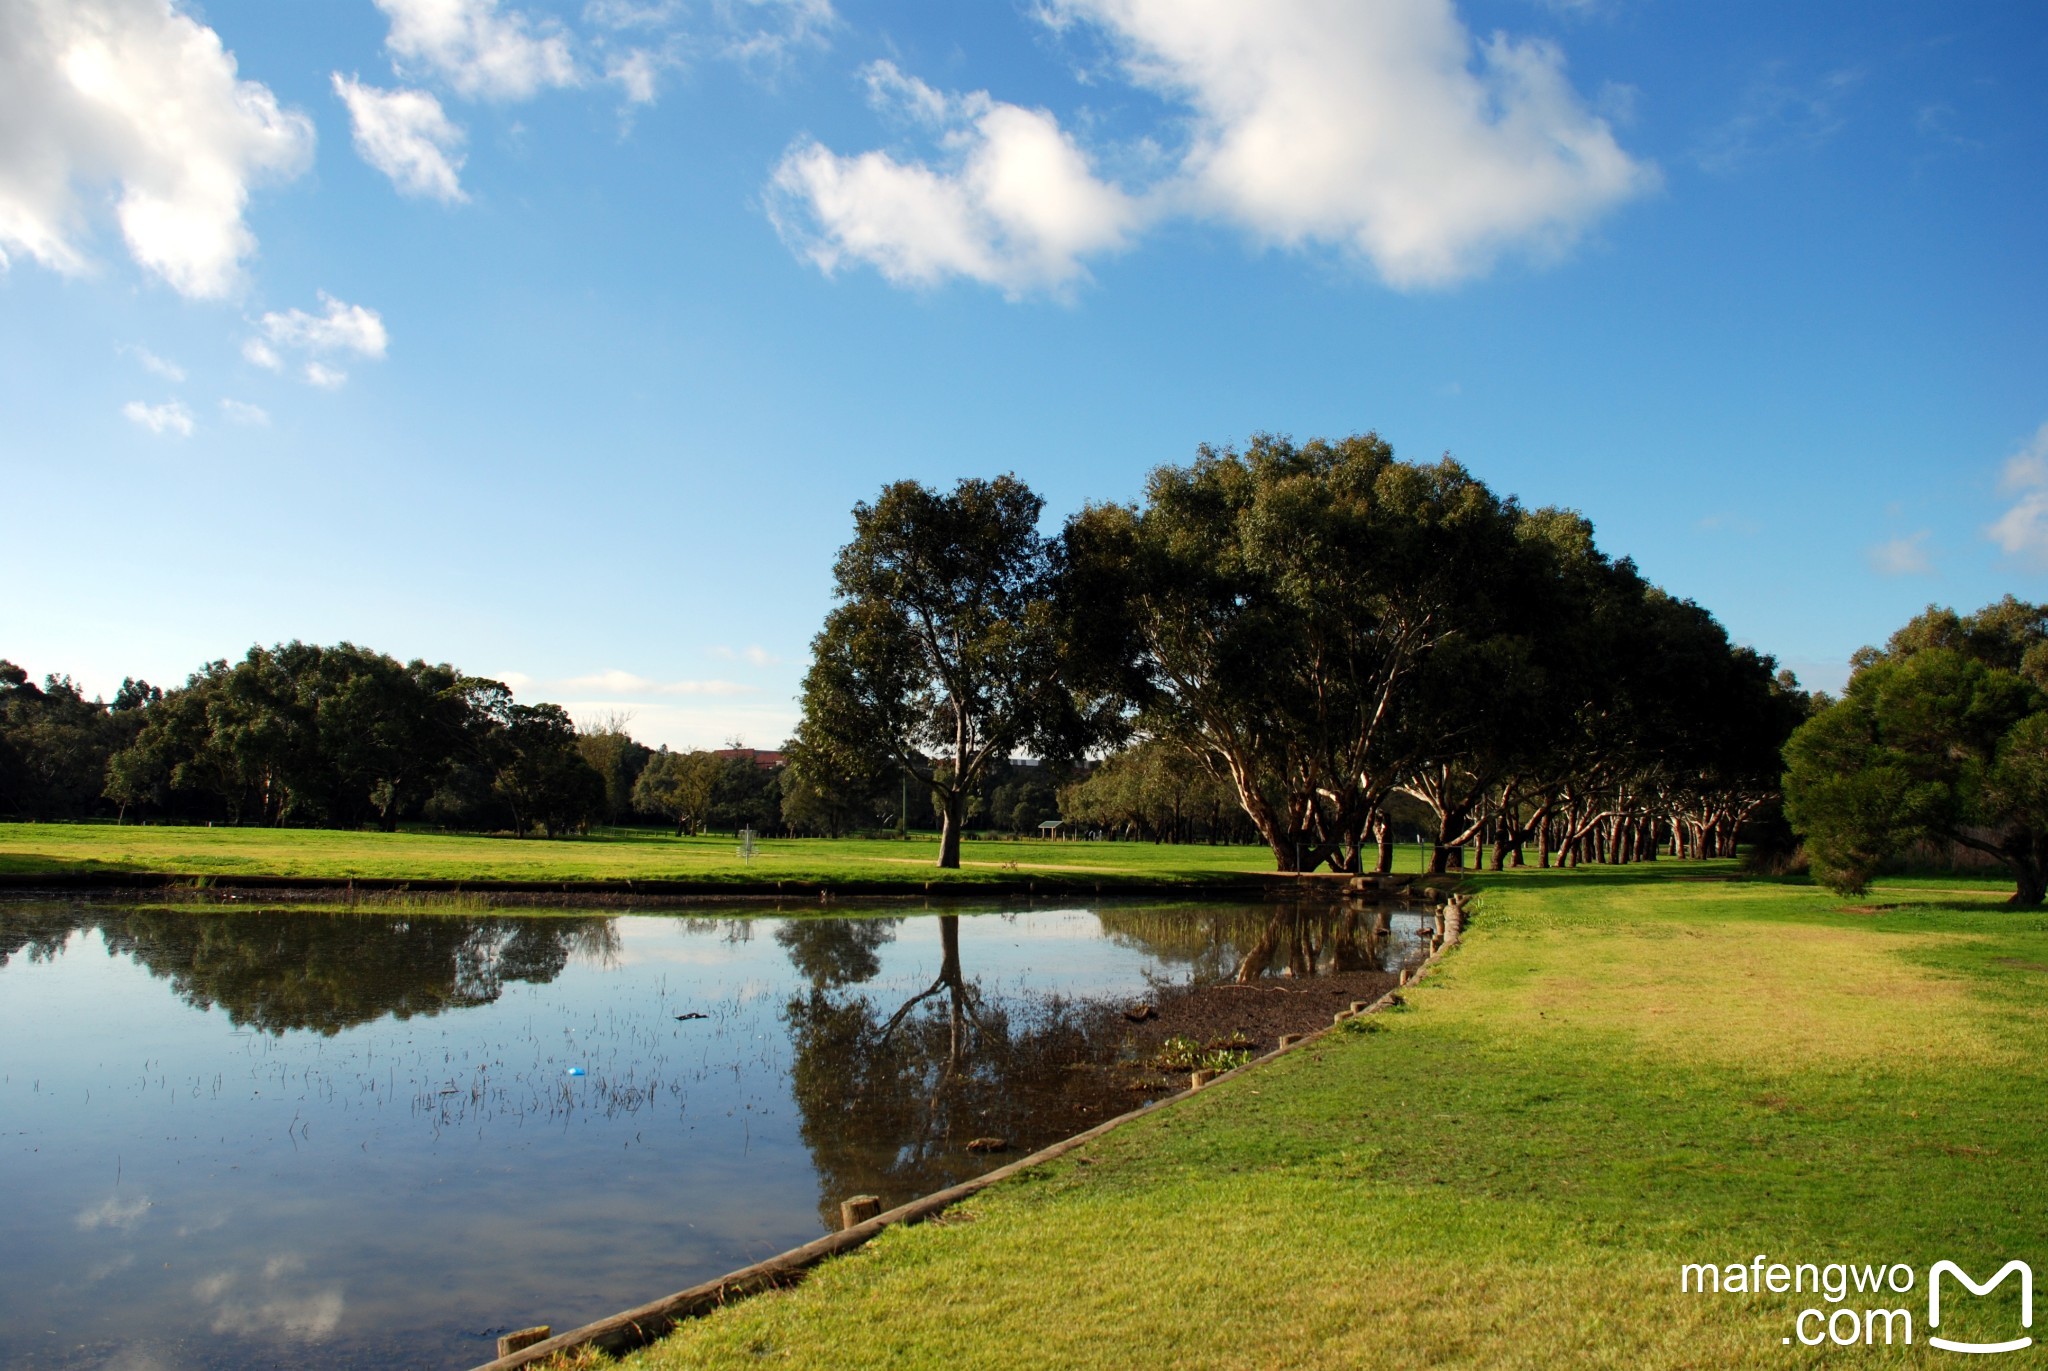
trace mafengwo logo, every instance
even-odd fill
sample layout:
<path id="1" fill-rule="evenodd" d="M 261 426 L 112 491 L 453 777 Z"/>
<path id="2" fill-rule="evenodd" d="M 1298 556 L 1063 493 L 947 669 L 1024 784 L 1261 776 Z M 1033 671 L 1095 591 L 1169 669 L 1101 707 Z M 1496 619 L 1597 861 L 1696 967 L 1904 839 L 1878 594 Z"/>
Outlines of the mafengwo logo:
<path id="1" fill-rule="evenodd" d="M 2010 1275 L 2018 1274 L 2021 1297 L 2021 1327 L 2031 1328 L 2033 1317 L 2033 1284 L 2031 1267 L 2026 1263 L 2016 1259 L 2009 1262 L 1986 1282 L 1979 1284 L 1952 1261 L 1939 1261 L 1931 1268 L 1928 1279 L 1928 1320 L 1930 1345 L 1947 1350 L 1968 1353 L 1999 1353 L 2024 1349 L 2033 1343 L 2030 1335 L 1995 1343 L 1984 1343 L 1951 1341 L 1933 1333 L 1940 1324 L 1941 1281 L 1944 1274 L 1952 1275 L 1975 1296 L 1987 1296 Z"/>
<path id="2" fill-rule="evenodd" d="M 1747 1265 L 1686 1264 L 1681 1267 L 1682 1294 L 1813 1294 L 1832 1308 L 1804 1307 L 1794 1317 L 1792 1334 L 1781 1339 L 1784 1344 L 1852 1346 L 1912 1344 L 1915 1340 L 1913 1309 L 1903 1304 L 1882 1307 L 1915 1290 L 1919 1274 L 1909 1264 L 1865 1265 L 1772 1262 L 1762 1253 Z M 1926 1343 L 1939 1350 L 1980 1355 L 2020 1351 L 2033 1345 L 2033 1274 L 2029 1263 L 2014 1258 L 1981 1283 L 1954 1261 L 1937 1260 L 1926 1275 Z M 1992 1339 L 1943 1336 L 1945 1282 L 1949 1313 L 1954 1316 L 1961 1293 L 1989 1298 L 2016 1275 L 2017 1325 L 2002 1331 L 2019 1335 Z M 1970 1319 L 1973 1329 L 1984 1321 Z"/>

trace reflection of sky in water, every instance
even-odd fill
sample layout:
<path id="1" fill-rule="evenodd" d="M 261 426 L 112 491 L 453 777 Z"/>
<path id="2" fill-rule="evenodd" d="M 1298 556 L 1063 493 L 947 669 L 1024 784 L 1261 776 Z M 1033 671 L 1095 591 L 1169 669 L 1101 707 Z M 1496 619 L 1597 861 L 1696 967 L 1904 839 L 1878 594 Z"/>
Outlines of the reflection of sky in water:
<path id="1" fill-rule="evenodd" d="M 0 1192 L 9 1197 L 0 1254 L 0 1365 L 252 1366 L 311 1357 L 323 1365 L 470 1364 L 488 1357 L 496 1331 L 542 1320 L 565 1329 L 807 1240 L 818 1233 L 819 1183 L 790 1093 L 791 1047 L 783 1006 L 812 990 L 771 918 L 415 919 L 412 934 L 442 949 L 386 959 L 298 937 L 335 931 L 334 915 L 174 914 L 0 906 L 0 933 L 29 916 L 81 923 L 51 958 L 17 950 L 0 972 Z M 964 916 L 959 939 L 964 973 L 989 1003 L 1142 995 L 1151 980 L 1183 978 L 1191 953 L 1105 933 L 1089 910 Z M 880 970 L 849 990 L 887 1009 L 930 986 L 942 963 L 938 919 L 905 911 L 871 952 Z M 457 976 L 409 964 L 441 956 L 455 928 L 483 924 L 486 955 Z M 239 1028 L 256 1010 L 316 1023 L 334 1000 L 347 1008 L 322 1031 Z M 401 1019 L 380 1008 L 380 996 L 422 1012 L 459 980 L 470 1003 Z M 182 992 L 219 1001 L 199 1010 L 171 989 L 175 972 Z M 406 982 L 388 987 L 352 983 L 351 975 Z"/>

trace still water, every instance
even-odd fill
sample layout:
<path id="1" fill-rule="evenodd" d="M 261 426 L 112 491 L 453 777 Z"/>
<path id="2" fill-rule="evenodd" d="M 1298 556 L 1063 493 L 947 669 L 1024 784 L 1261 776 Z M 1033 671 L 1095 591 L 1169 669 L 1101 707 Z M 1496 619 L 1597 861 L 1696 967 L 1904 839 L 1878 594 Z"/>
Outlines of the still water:
<path id="1" fill-rule="evenodd" d="M 845 1196 L 868 1191 L 892 1205 L 995 1166 L 1142 1101 L 1114 1079 L 1122 1007 L 1167 988 L 1252 970 L 1303 975 L 1342 959 L 1394 969 L 1424 950 L 1420 918 L 1396 914 L 1391 936 L 1359 939 L 1356 916 L 1323 911 L 1102 903 L 1088 908 L 892 913 L 873 917 L 311 912 L 144 908 L 104 904 L 0 904 L 0 1365 L 156 1371 L 293 1365 L 466 1367 L 490 1358 L 498 1333 L 543 1321 L 563 1330 L 765 1257 L 825 1232 Z M 1013 1144 L 1008 1155 L 973 1155 L 965 1142 L 993 1135 Z"/>

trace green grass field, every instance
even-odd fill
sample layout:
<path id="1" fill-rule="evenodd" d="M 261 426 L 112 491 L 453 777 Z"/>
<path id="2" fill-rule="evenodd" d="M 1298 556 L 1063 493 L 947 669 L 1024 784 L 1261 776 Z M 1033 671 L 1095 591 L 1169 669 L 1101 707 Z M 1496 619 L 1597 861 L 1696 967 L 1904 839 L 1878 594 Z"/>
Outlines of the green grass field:
<path id="1" fill-rule="evenodd" d="M 1252 1368 L 1883 1365 L 1958 1360 L 1927 1346 L 1925 1276 L 1933 1261 L 1952 1258 L 1981 1280 L 2014 1256 L 2048 1272 L 2048 1140 L 2039 1119 L 2048 1073 L 2048 918 L 1998 909 L 2004 883 L 1951 878 L 1886 884 L 1851 904 L 1807 885 L 1723 880 L 1729 867 L 1665 862 L 1648 867 L 1485 877 L 1472 936 L 1375 1031 L 1335 1034 L 977 1197 L 945 1221 L 891 1232 L 792 1290 L 743 1302 L 630 1359 L 634 1367 L 1127 1368 L 1133 1366 Z M 1681 1263 L 1748 1264 L 1757 1255 L 1789 1263 L 1909 1264 L 1918 1275 L 1911 1292 L 1880 1297 L 1680 1293 Z M 1913 1316 L 1912 1346 L 1788 1346 L 1803 1308 L 1903 1307 Z M 1948 1294 L 1945 1336 L 2014 1337 L 2012 1281 L 1992 1300 Z"/>
<path id="2" fill-rule="evenodd" d="M 731 835 L 679 838 L 642 830 L 611 830 L 595 837 L 552 840 L 432 833 L 347 832 L 307 829 L 165 827 L 99 824 L 0 824 L 0 873 L 33 874 L 97 871 L 330 878 L 521 880 L 889 881 L 936 880 L 968 883 L 1033 876 L 1184 882 L 1273 870 L 1265 847 L 1131 843 L 968 840 L 957 872 L 936 871 L 937 837 L 763 840 L 751 862 L 741 860 Z M 1413 848 L 1402 852 L 1402 870 L 1415 871 L 1421 853 Z"/>

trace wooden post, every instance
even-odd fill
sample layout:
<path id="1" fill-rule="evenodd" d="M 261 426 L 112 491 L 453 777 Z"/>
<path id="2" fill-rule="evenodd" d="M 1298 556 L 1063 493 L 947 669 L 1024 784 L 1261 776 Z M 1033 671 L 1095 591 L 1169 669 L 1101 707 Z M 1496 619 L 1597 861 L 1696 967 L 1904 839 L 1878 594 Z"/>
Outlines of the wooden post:
<path id="1" fill-rule="evenodd" d="M 1353 1018 L 1355 1015 L 1351 1010 L 1338 1011 L 1333 1017 L 1333 1023 L 1340 1024 Z"/>
<path id="2" fill-rule="evenodd" d="M 1371 1007 L 1372 1001 L 1359 1000 L 1351 1002 L 1350 1009 L 1353 1014 L 1359 1014 L 1364 1012 Z"/>
<path id="3" fill-rule="evenodd" d="M 842 1229 L 850 1228 L 880 1214 L 880 1197 L 864 1193 L 847 1199 L 841 1205 Z"/>
<path id="4" fill-rule="evenodd" d="M 1214 1070 L 1203 1069 L 1191 1072 L 1190 1083 L 1190 1089 L 1198 1090 L 1206 1086 L 1217 1074 Z"/>
<path id="5" fill-rule="evenodd" d="M 1303 1034 L 1280 1034 L 1278 1040 L 1278 1047 L 1283 1050 L 1302 1040 Z"/>
<path id="6" fill-rule="evenodd" d="M 497 1341 L 497 1355 L 502 1358 L 536 1343 L 544 1341 L 552 1336 L 551 1325 L 543 1324 L 500 1336 Z"/>

